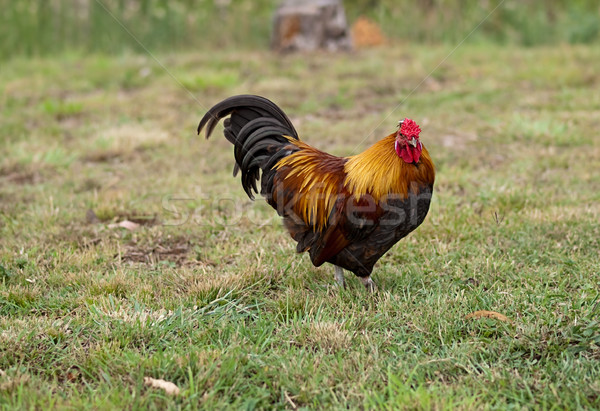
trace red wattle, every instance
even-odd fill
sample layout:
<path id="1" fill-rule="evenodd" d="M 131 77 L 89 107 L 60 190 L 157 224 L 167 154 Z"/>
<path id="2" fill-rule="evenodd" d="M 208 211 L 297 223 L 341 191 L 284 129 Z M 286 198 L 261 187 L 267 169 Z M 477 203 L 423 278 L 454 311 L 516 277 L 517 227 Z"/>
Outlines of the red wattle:
<path id="1" fill-rule="evenodd" d="M 413 161 L 413 156 L 409 148 L 408 147 L 404 147 L 401 151 L 400 154 L 401 158 L 407 163 L 412 163 Z"/>
<path id="2" fill-rule="evenodd" d="M 413 147 L 408 144 L 403 144 L 396 141 L 395 148 L 397 154 L 401 159 L 407 163 L 416 163 L 419 161 L 422 149 L 422 147 L 420 144 L 416 147 Z"/>

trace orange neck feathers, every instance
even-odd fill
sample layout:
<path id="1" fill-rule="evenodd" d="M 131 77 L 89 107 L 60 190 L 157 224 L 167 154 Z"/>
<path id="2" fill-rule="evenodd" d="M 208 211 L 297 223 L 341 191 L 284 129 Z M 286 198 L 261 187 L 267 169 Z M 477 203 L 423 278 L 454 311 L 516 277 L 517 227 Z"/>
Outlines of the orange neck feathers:
<path id="1" fill-rule="evenodd" d="M 416 190 L 419 185 L 432 185 L 435 178 L 435 169 L 427 150 L 423 147 L 420 159 L 417 165 L 403 161 L 397 154 L 394 146 L 397 133 L 393 133 L 375 144 L 360 154 L 348 158 L 344 168 L 346 174 L 345 185 L 350 193 L 357 199 L 366 194 L 370 194 L 376 202 L 384 196 L 391 193 L 399 195 L 405 199 L 408 195 L 409 189 Z"/>

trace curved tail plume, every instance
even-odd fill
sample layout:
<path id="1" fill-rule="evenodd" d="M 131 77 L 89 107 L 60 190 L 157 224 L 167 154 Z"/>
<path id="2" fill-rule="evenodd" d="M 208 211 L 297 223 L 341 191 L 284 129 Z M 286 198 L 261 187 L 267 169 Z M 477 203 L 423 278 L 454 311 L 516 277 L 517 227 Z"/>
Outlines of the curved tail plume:
<path id="1" fill-rule="evenodd" d="M 271 192 L 272 179 L 269 175 L 272 168 L 280 159 L 297 150 L 289 141 L 299 138 L 293 125 L 285 113 L 273 102 L 263 97 L 252 95 L 238 95 L 226 99 L 212 107 L 204 116 L 198 126 L 198 135 L 205 127 L 207 140 L 221 119 L 231 116 L 224 121 L 224 135 L 234 146 L 234 154 L 236 163 L 233 172 L 234 176 L 241 170 L 242 185 L 249 198 L 254 199 L 253 191 L 258 193 L 257 184 L 262 170 L 261 194 Z"/>

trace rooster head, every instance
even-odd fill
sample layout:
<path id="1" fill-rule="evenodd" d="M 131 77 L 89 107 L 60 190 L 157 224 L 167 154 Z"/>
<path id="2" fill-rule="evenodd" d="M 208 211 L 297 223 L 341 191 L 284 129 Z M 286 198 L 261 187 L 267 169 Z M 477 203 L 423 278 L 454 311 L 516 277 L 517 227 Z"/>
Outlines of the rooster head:
<path id="1" fill-rule="evenodd" d="M 420 158 L 422 150 L 422 145 L 418 138 L 421 130 L 417 123 L 411 119 L 406 118 L 399 122 L 399 129 L 396 135 L 395 146 L 396 153 L 407 163 L 417 163 Z"/>

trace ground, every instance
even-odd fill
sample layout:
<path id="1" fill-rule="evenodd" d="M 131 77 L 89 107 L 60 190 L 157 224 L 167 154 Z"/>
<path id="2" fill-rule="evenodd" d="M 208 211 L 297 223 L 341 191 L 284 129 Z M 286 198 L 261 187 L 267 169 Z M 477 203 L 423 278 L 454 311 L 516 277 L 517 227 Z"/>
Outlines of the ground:
<path id="1" fill-rule="evenodd" d="M 381 48 L 336 55 L 276 55 L 268 52 L 226 51 L 157 55 L 126 55 L 119 57 L 69 55 L 35 60 L 15 59 L 4 63 L 0 76 L 1 98 L 0 135 L 0 403 L 6 408 L 221 408 L 229 404 L 241 408 L 385 408 L 389 409 L 600 408 L 600 264 L 600 187 L 598 130 L 600 126 L 600 51 L 597 47 L 499 48 L 492 46 L 430 47 L 389 44 Z M 410 117 L 422 125 L 421 139 L 433 157 L 438 171 L 432 208 L 423 225 L 381 259 L 373 272 L 380 291 L 372 296 L 348 273 L 347 290 L 335 289 L 332 267 L 313 268 L 307 255 L 298 255 L 274 212 L 261 200 L 250 202 L 232 173 L 232 147 L 218 132 L 209 142 L 194 133 L 199 119 L 212 104 L 237 93 L 255 93 L 274 99 L 290 116 L 304 141 L 337 155 L 356 154 L 394 130 L 399 119 Z M 144 384 L 144 376 L 169 381 L 181 389 L 176 397 Z M 507 317 L 466 317 L 478 310 L 494 311 Z"/>

